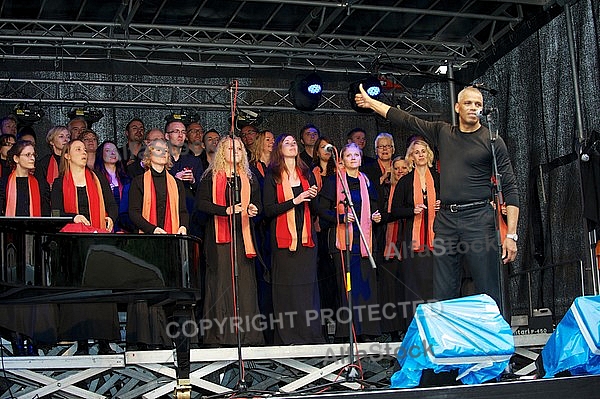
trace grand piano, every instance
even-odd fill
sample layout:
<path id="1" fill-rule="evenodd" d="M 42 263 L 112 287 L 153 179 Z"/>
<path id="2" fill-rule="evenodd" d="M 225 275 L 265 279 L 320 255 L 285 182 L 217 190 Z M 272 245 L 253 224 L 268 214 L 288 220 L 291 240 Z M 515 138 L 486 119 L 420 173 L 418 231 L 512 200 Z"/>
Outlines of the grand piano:
<path id="1" fill-rule="evenodd" d="M 202 274 L 200 268 L 201 242 L 197 237 L 176 235 L 102 234 L 90 233 L 84 234 L 60 233 L 61 228 L 71 222 L 71 218 L 57 217 L 0 217 L 0 306 L 10 309 L 11 306 L 92 303 L 108 303 L 127 304 L 139 301 L 147 301 L 150 306 L 163 306 L 168 316 L 180 325 L 192 318 L 195 305 L 201 298 Z M 189 340 L 179 333 L 179 341 L 174 343 L 178 353 L 178 377 L 185 379 L 189 372 Z M 0 325 L 4 330 L 12 330 L 14 326 Z"/>

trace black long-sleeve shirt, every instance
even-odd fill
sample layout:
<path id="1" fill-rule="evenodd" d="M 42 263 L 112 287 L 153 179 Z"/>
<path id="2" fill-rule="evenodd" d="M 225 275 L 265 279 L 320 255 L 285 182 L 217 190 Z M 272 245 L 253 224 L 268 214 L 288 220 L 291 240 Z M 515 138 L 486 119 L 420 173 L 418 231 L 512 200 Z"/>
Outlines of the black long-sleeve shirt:
<path id="1" fill-rule="evenodd" d="M 30 216 L 30 209 L 29 186 L 28 178 L 24 177 L 16 177 L 16 192 L 17 196 L 16 201 L 16 208 L 15 210 L 16 216 Z M 45 180 L 38 180 L 38 184 L 40 193 L 41 216 L 50 216 L 50 190 L 49 186 Z M 3 217 L 6 211 L 7 197 L 6 188 L 8 181 L 8 176 L 4 176 L 0 181 L 0 213 Z"/>
<path id="2" fill-rule="evenodd" d="M 430 122 L 415 117 L 404 111 L 397 108 L 390 108 L 386 116 L 392 123 L 407 130 L 421 135 L 430 140 L 439 150 L 441 169 L 439 198 L 443 204 L 464 204 L 484 200 L 491 199 L 491 180 L 493 169 L 490 134 L 488 128 L 482 125 L 477 131 L 465 133 L 445 122 Z M 506 146 L 502 138 L 498 137 L 495 144 L 498 167 L 501 179 L 504 198 L 507 205 L 519 206 L 518 189 Z"/>
<path id="3" fill-rule="evenodd" d="M 155 189 L 156 197 L 156 208 L 157 224 L 153 225 L 142 216 L 144 189 L 144 174 L 136 176 L 131 184 L 129 192 L 129 216 L 133 224 L 145 233 L 149 234 L 153 233 L 156 227 L 164 228 L 164 219 L 166 207 L 167 190 L 166 185 L 166 169 L 159 173 L 152 168 L 150 168 Z M 186 199 L 185 190 L 181 181 L 175 179 L 177 184 L 179 199 L 179 222 L 181 226 L 189 227 L 189 215 L 186 206 Z"/>

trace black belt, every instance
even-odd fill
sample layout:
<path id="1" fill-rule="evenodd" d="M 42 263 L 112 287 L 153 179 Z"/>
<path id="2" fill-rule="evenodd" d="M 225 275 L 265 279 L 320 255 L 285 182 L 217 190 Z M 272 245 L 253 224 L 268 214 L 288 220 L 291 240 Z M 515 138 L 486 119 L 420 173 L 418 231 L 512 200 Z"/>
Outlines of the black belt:
<path id="1" fill-rule="evenodd" d="M 479 208 L 484 206 L 490 203 L 490 201 L 488 200 L 481 200 L 483 201 L 478 201 L 470 203 L 460 204 L 441 204 L 440 208 L 447 210 L 451 210 L 449 211 L 453 213 L 466 210 Z"/>

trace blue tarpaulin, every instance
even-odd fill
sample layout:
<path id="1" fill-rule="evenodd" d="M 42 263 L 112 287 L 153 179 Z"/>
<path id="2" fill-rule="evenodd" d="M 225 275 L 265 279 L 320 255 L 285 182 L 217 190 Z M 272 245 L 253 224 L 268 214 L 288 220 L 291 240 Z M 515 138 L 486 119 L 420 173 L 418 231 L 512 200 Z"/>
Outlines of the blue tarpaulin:
<path id="1" fill-rule="evenodd" d="M 586 375 L 591 374 L 600 375 L 600 296 L 577 297 L 549 339 L 541 353 L 545 372 L 544 378 L 550 378 L 563 371 L 568 371 L 573 375 Z"/>
<path id="2" fill-rule="evenodd" d="M 458 379 L 465 384 L 477 384 L 499 377 L 506 368 L 514 350 L 514 340 L 510 326 L 502 317 L 494 300 L 486 294 L 467 297 L 419 305 L 398 353 L 398 360 L 402 368 L 391 377 L 391 388 L 411 388 L 419 385 L 423 370 L 430 369 L 437 373 L 447 371 L 458 370 Z"/>

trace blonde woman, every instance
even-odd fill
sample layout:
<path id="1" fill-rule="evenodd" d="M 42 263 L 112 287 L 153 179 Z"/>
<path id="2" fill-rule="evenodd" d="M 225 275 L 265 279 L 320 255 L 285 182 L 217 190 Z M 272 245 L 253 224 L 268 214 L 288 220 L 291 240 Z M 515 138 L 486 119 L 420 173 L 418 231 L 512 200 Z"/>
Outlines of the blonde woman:
<path id="1" fill-rule="evenodd" d="M 189 215 L 186 207 L 184 187 L 180 180 L 176 179 L 168 173 L 171 163 L 166 140 L 158 139 L 150 142 L 145 150 L 142 163 L 145 169 L 143 174 L 135 177 L 131 184 L 129 195 L 129 215 L 132 222 L 141 232 L 148 234 L 186 234 L 189 221 Z"/>
<path id="2" fill-rule="evenodd" d="M 236 325 L 232 322 L 236 316 L 241 320 L 240 328 L 243 345 L 261 345 L 265 343 L 262 331 L 246 321 L 253 320 L 259 313 L 257 295 L 257 288 L 254 258 L 257 256 L 256 245 L 252 232 L 251 220 L 261 211 L 260 194 L 260 187 L 255 177 L 250 170 L 246 152 L 241 139 L 226 137 L 219 142 L 213 163 L 205 173 L 202 178 L 196 200 L 197 209 L 209 215 L 204 243 L 206 266 L 205 297 L 203 319 L 213 321 L 212 327 L 204 331 L 204 344 L 235 346 L 237 341 Z M 235 268 L 232 245 L 236 243 L 238 297 L 234 298 L 235 292 L 234 279 Z M 228 321 L 223 328 L 219 328 L 215 322 Z M 232 239 L 232 223 L 235 223 L 235 240 Z M 234 191 L 236 185 L 239 189 L 239 197 Z M 236 298 L 240 313 L 236 314 Z"/>
<path id="3" fill-rule="evenodd" d="M 434 156 L 432 151 L 427 142 L 417 139 L 410 144 L 405 158 L 409 165 L 410 172 L 399 181 L 394 191 L 391 210 L 395 217 L 404 219 L 405 223 L 402 246 L 403 270 L 403 282 L 405 286 L 405 300 L 410 302 L 417 301 L 425 301 L 433 299 L 433 249 L 434 237 L 433 226 L 436 213 L 440 208 L 439 191 L 439 176 L 436 171 L 432 169 Z M 409 314 L 407 322 L 411 320 L 413 314 Z"/>

